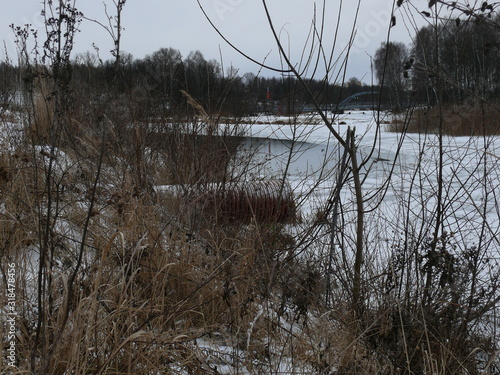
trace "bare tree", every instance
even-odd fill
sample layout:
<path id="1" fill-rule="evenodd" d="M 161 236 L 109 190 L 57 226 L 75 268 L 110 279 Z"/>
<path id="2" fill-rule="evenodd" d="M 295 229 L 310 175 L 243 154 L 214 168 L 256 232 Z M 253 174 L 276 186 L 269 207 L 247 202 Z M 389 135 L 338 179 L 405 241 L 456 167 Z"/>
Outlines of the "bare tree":
<path id="1" fill-rule="evenodd" d="M 108 21 L 102 22 L 94 19 L 84 18 L 99 25 L 105 30 L 106 30 L 112 39 L 113 43 L 113 48 L 111 52 L 115 59 L 115 70 L 118 70 L 122 62 L 121 40 L 122 32 L 124 29 L 122 25 L 122 12 L 124 7 L 126 3 L 126 0 L 113 0 L 113 4 L 115 8 L 115 14 L 110 16 L 106 3 L 104 3 L 104 12 Z"/>
<path id="2" fill-rule="evenodd" d="M 411 60 L 408 54 L 406 46 L 402 43 L 388 42 L 390 43 L 383 43 L 381 47 L 376 51 L 373 62 L 377 80 L 382 87 L 386 87 L 389 91 L 392 106 L 398 109 L 402 109 L 407 103 L 406 93 L 407 87 L 408 69 L 408 65 L 412 64 Z M 406 64 L 407 69 L 404 68 Z"/>

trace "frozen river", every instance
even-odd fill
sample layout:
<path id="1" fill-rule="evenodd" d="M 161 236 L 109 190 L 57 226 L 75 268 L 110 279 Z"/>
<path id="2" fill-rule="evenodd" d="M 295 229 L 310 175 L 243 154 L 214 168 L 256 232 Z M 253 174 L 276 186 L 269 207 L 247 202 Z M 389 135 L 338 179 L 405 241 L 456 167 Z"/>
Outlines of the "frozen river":
<path id="1" fill-rule="evenodd" d="M 439 140 L 436 135 L 402 134 L 387 131 L 386 126 L 392 119 L 387 115 L 368 112 L 355 111 L 336 117 L 333 126 L 344 138 L 348 127 L 355 128 L 359 162 L 365 161 L 361 177 L 365 208 L 372 217 L 382 218 L 386 227 L 382 232 L 397 230 L 403 215 L 415 222 L 432 223 L 436 214 L 440 153 Z M 293 119 L 283 118 L 259 118 L 246 127 L 246 132 L 249 137 L 243 146 L 244 150 L 255 153 L 255 174 L 256 178 L 286 177 L 293 187 L 304 217 L 312 215 L 324 205 L 335 185 L 338 166 L 342 151 L 326 126 L 316 118 L 300 117 Z M 445 210 L 444 229 L 450 232 L 461 231 L 464 235 L 463 241 L 472 242 L 484 233 L 483 221 L 496 249 L 500 249 L 498 240 L 500 226 L 498 201 L 500 174 L 500 141 L 498 137 L 458 137 L 444 136 L 442 151 L 443 201 Z M 344 202 L 348 204 L 352 196 L 350 181 L 343 189 Z"/>

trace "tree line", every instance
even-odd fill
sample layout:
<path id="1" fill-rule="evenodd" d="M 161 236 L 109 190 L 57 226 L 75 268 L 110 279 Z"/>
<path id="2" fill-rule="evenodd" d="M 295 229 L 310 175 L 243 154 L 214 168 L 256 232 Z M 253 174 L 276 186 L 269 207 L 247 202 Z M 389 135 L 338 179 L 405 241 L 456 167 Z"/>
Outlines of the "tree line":
<path id="1" fill-rule="evenodd" d="M 465 19 L 459 17 L 442 19 L 438 26 L 430 24 L 419 29 L 409 46 L 399 42 L 388 42 L 381 45 L 374 57 L 374 63 L 376 78 L 388 91 L 393 104 L 398 107 L 410 103 L 433 105 L 440 103 L 455 103 L 474 102 L 478 100 L 498 100 L 500 96 L 500 36 L 500 16 L 498 15 L 492 19 L 488 17 L 474 18 L 470 16 Z"/>
<path id="2" fill-rule="evenodd" d="M 102 61 L 97 54 L 88 52 L 77 55 L 71 62 L 71 84 L 74 92 L 85 93 L 90 97 L 95 96 L 97 101 L 103 95 L 127 95 L 140 105 L 140 111 L 153 114 L 158 112 L 171 114 L 181 112 L 189 107 L 182 92 L 186 92 L 206 109 L 210 113 L 232 116 L 240 116 L 268 111 L 281 114 L 301 113 L 306 107 L 311 108 L 313 103 L 310 93 L 306 92 L 295 77 L 289 75 L 266 77 L 250 73 L 241 74 L 235 66 L 224 67 L 222 63 L 215 60 L 207 60 L 200 51 L 193 51 L 184 58 L 179 50 L 170 47 L 160 49 L 141 59 L 136 59 L 130 54 L 121 51 L 119 65 L 113 60 Z M 324 79 L 311 79 L 307 82 L 315 100 L 323 106 L 333 107 L 342 100 L 361 91 L 379 92 L 381 87 L 364 84 L 354 76 L 344 82 L 328 82 Z M 9 61 L 0 62 L 0 101 L 4 108 L 15 99 L 14 93 L 25 90 L 29 77 L 23 64 L 13 64 Z"/>

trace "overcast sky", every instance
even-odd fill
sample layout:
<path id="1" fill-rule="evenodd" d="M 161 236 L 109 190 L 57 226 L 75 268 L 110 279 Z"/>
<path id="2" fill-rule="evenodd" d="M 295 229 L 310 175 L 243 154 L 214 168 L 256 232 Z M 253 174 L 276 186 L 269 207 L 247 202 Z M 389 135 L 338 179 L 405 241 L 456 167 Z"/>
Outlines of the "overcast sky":
<path id="1" fill-rule="evenodd" d="M 196 0 L 128 0 L 123 11 L 123 27 L 122 50 L 130 53 L 136 58 L 142 58 L 163 47 L 170 47 L 180 50 L 184 58 L 192 51 L 200 50 L 207 59 L 215 59 L 223 62 L 225 68 L 232 64 L 242 74 L 248 72 L 258 73 L 259 68 L 238 54 L 218 35 L 205 18 Z M 231 42 L 251 57 L 272 66 L 280 68 L 280 58 L 265 16 L 261 0 L 201 0 L 202 5 L 214 23 Z M 392 8 L 393 0 L 361 0 L 355 39 L 347 71 L 347 79 L 354 76 L 366 82 L 370 82 L 370 57 L 386 38 Z M 302 51 L 307 40 L 316 3 L 317 13 L 321 8 L 323 1 L 305 0 L 269 0 L 269 7 L 277 29 L 294 62 L 299 65 Z M 15 55 L 14 37 L 9 24 L 22 25 L 28 23 L 43 31 L 43 20 L 40 14 L 41 0 L 3 0 L 0 15 L 0 35 L 11 58 Z M 113 47 L 112 39 L 102 27 L 85 20 L 80 25 L 81 32 L 76 36 L 74 54 L 93 50 L 92 44 L 98 45 L 102 59 L 111 58 L 109 52 Z M 342 10 L 335 59 L 347 44 L 353 27 L 356 0 L 344 1 Z M 113 14 L 112 0 L 78 0 L 76 5 L 87 17 L 105 23 L 104 3 L 108 4 L 108 13 Z M 327 0 L 324 45 L 332 46 L 338 17 L 340 0 Z M 391 29 L 391 40 L 410 42 L 410 33 L 398 8 L 396 26 Z M 262 70 L 261 75 L 270 76 L 273 72 Z"/>

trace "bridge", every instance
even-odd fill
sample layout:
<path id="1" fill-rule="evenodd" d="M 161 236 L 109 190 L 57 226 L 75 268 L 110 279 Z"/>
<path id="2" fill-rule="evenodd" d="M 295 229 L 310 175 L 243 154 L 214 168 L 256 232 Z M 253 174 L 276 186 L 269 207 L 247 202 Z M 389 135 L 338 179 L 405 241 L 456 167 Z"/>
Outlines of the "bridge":
<path id="1" fill-rule="evenodd" d="M 380 92 L 376 91 L 365 91 L 353 94 L 344 99 L 336 105 L 335 104 L 321 105 L 321 109 L 326 112 L 329 111 L 340 114 L 344 113 L 345 110 L 362 110 L 385 109 L 389 107 L 386 105 L 379 105 L 379 100 Z M 304 113 L 311 112 L 316 112 L 316 107 L 312 105 L 306 105 L 300 111 Z"/>
<path id="2" fill-rule="evenodd" d="M 378 100 L 379 98 L 380 92 L 374 91 L 366 91 L 353 94 L 341 101 L 336 107 L 334 111 L 336 113 L 342 113 L 346 110 L 363 109 L 373 109 L 378 108 L 379 104 Z"/>

